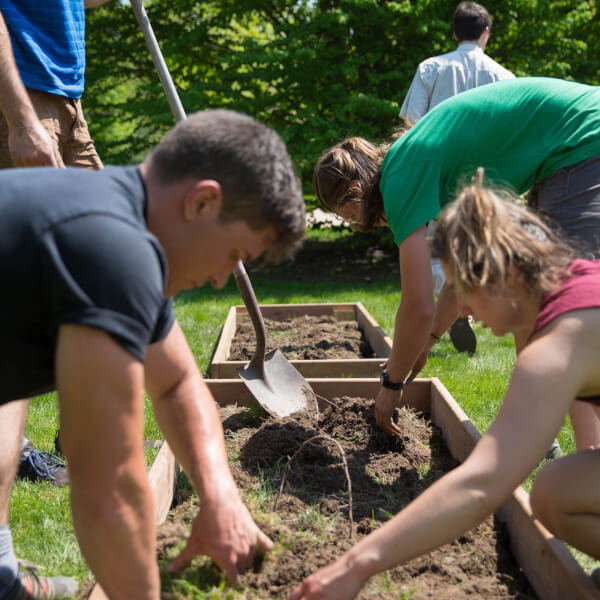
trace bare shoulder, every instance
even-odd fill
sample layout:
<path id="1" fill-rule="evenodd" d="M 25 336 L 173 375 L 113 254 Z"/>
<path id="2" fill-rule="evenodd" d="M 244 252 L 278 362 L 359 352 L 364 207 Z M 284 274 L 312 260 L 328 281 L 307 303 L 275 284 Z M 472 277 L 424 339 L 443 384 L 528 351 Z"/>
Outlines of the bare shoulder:
<path id="1" fill-rule="evenodd" d="M 597 365 L 600 354 L 600 307 L 570 311 L 558 317 L 537 333 L 519 355 L 518 364 L 525 368 L 532 368 L 537 372 L 545 373 L 558 372 L 577 381 L 577 395 L 583 389 L 593 389 L 600 393 L 600 370 Z"/>

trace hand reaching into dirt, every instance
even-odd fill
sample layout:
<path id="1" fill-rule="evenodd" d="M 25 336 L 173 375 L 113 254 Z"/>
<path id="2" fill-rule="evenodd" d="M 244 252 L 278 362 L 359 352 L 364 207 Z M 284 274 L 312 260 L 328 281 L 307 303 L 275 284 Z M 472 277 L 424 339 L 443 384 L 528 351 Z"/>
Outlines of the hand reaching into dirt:
<path id="1" fill-rule="evenodd" d="M 188 565 L 196 555 L 209 555 L 219 567 L 225 571 L 227 582 L 231 585 L 236 583 L 239 575 L 252 566 L 256 551 L 262 553 L 272 549 L 273 543 L 257 526 L 236 491 L 223 499 L 210 505 L 206 502 L 202 503 L 200 511 L 192 524 L 192 531 L 185 548 L 168 566 L 168 571 L 172 573 L 180 570 Z"/>
<path id="2" fill-rule="evenodd" d="M 375 404 L 375 415 L 377 425 L 389 435 L 396 436 L 400 435 L 401 431 L 392 419 L 395 409 L 398 405 L 401 397 L 402 391 L 398 391 L 380 387 Z"/>
<path id="3" fill-rule="evenodd" d="M 356 569 L 349 568 L 346 564 L 345 556 L 314 573 L 305 579 L 302 584 L 295 589 L 290 596 L 288 600 L 351 600 L 356 597 L 365 582 L 358 574 Z"/>

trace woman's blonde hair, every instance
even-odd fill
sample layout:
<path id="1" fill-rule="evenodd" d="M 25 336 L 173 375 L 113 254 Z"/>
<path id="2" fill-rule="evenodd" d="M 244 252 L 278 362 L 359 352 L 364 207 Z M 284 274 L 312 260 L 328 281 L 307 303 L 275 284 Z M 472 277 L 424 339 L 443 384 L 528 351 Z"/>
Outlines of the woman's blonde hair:
<path id="1" fill-rule="evenodd" d="M 445 262 L 452 271 L 455 288 L 461 292 L 483 287 L 494 290 L 504 288 L 509 272 L 514 272 L 520 279 L 526 290 L 533 295 L 543 297 L 557 288 L 568 273 L 568 267 L 574 256 L 573 251 L 544 222 L 540 217 L 527 208 L 517 203 L 516 198 L 506 192 L 485 187 L 483 181 L 483 170 L 480 166 L 472 183 L 464 188 L 455 202 L 446 208 L 439 217 L 430 243 L 432 256 Z"/>
<path id="2" fill-rule="evenodd" d="M 313 182 L 316 195 L 322 207 L 329 211 L 337 213 L 338 209 L 352 201 L 362 201 L 360 230 L 369 231 L 384 217 L 383 201 L 379 187 L 380 175 L 380 167 L 389 148 L 389 143 L 378 145 L 372 143 L 361 137 L 352 137 L 324 151 L 319 158 L 314 169 Z"/>

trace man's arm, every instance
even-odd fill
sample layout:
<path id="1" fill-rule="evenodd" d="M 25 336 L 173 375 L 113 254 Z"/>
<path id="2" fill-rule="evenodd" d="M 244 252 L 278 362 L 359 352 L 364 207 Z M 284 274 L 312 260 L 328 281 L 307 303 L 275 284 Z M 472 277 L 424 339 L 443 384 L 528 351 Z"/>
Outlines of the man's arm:
<path id="1" fill-rule="evenodd" d="M 15 63 L 8 31 L 3 17 L 0 12 L 0 108 L 7 122 L 9 130 L 9 148 L 12 160 L 15 166 L 42 166 L 46 165 L 60 167 L 64 165 L 57 146 L 40 122 L 22 81 Z"/>
<path id="2" fill-rule="evenodd" d="M 156 538 L 152 492 L 149 486 L 141 435 L 144 419 L 143 387 L 144 371 L 142 363 L 126 351 L 107 334 L 99 330 L 77 325 L 62 325 L 59 332 L 56 361 L 56 378 L 60 404 L 61 441 L 69 466 L 73 520 L 82 552 L 106 594 L 112 599 L 135 600 L 159 600 L 160 586 L 156 555 Z"/>
<path id="3" fill-rule="evenodd" d="M 190 538 L 186 547 L 169 568 L 174 571 L 184 567 L 198 554 L 207 554 L 224 570 L 230 583 L 237 581 L 237 575 L 251 566 L 255 550 L 266 551 L 272 547 L 272 542 L 259 530 L 242 502 L 228 465 L 222 426 L 214 400 L 200 373 L 179 325 L 176 321 L 166 338 L 148 349 L 146 357 L 146 388 L 151 397 L 158 423 L 175 455 L 194 486 L 200 498 L 200 512 L 194 521 Z"/>

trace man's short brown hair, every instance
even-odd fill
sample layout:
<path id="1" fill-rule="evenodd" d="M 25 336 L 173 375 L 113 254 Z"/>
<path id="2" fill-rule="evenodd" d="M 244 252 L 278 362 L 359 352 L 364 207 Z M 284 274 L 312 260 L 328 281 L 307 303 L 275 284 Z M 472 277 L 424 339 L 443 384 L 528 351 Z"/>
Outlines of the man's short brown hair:
<path id="1" fill-rule="evenodd" d="M 148 159 L 150 169 L 161 182 L 168 184 L 187 179 L 210 179 L 220 182 L 223 199 L 221 217 L 223 221 L 242 220 L 255 230 L 270 226 L 276 230 L 277 237 L 272 247 L 267 250 L 266 259 L 276 262 L 288 256 L 297 248 L 305 230 L 305 209 L 300 182 L 284 143 L 274 130 L 246 115 L 234 111 L 218 109 L 197 112 L 177 124 L 153 150 Z"/>

